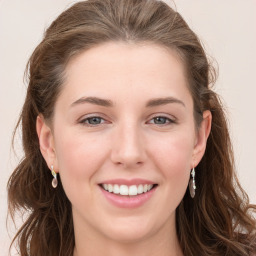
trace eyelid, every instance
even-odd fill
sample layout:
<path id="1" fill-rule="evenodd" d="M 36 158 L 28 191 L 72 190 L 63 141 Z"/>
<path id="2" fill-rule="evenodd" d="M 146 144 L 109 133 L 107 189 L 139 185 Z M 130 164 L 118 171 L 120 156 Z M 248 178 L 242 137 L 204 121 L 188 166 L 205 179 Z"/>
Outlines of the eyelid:
<path id="1" fill-rule="evenodd" d="M 173 117 L 175 116 L 169 116 L 171 115 L 167 114 L 155 113 L 157 114 L 152 114 L 154 115 L 150 116 L 149 121 L 150 121 L 155 118 L 160 117 L 162 117 L 167 119 L 171 122 L 169 123 L 175 123 L 177 122 L 177 118 Z"/>
<path id="2" fill-rule="evenodd" d="M 104 124 L 108 122 L 105 117 L 102 116 L 104 115 L 97 113 L 93 113 L 85 115 L 83 117 L 78 119 L 78 123 L 84 125 L 91 127 L 90 126 L 92 127 Z M 93 125 L 93 124 L 86 123 L 87 120 L 91 118 L 99 118 L 103 120 L 104 122 L 102 123 Z"/>
<path id="3" fill-rule="evenodd" d="M 99 117 L 103 119 L 105 119 L 106 118 L 104 114 L 96 112 L 92 112 L 94 113 L 90 113 L 82 115 L 83 116 L 78 118 L 78 122 L 85 119 L 95 117 Z"/>
<path id="4" fill-rule="evenodd" d="M 154 123 L 154 121 L 153 120 L 158 117 L 155 117 L 150 120 L 149 123 L 150 124 L 157 126 L 161 126 L 161 127 L 170 125 L 175 124 L 175 123 L 176 122 L 171 119 L 166 117 L 160 116 L 158 116 L 166 119 L 166 122 L 164 123 Z M 151 122 L 152 120 L 153 122 Z"/>
<path id="5" fill-rule="evenodd" d="M 107 124 L 105 123 L 110 123 L 112 122 L 108 121 L 104 114 L 100 113 L 92 113 L 84 115 L 81 119 L 80 117 L 77 122 L 83 125 L 92 126 L 92 127 Z M 171 116 L 171 118 L 169 114 L 166 114 L 156 113 L 152 115 L 146 120 L 149 120 L 145 123 L 148 123 L 154 119 L 154 118 L 161 117 L 165 118 L 169 121 L 167 123 L 160 125 L 162 124 L 154 124 L 157 125 L 162 126 L 166 125 L 170 125 L 176 123 L 177 123 L 177 119 L 175 117 Z M 87 120 L 91 118 L 99 118 L 103 120 L 103 123 L 93 125 L 88 123 L 86 123 L 86 119 Z"/>

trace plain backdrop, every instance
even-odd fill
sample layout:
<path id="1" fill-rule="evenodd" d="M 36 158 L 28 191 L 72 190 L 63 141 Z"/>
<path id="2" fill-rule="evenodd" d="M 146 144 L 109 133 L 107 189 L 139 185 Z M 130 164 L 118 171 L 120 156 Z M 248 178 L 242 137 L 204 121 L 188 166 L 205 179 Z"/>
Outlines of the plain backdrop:
<path id="1" fill-rule="evenodd" d="M 219 77 L 214 90 L 220 94 L 226 106 L 230 125 L 231 135 L 233 142 L 238 175 L 242 185 L 248 194 L 252 202 L 256 204 L 256 113 L 256 31 L 255 27 L 256 21 L 256 0 L 176 0 L 177 9 L 202 41 L 209 55 L 215 58 L 219 66 Z M 27 85 L 22 81 L 26 63 L 33 50 L 42 38 L 43 33 L 47 26 L 65 9 L 75 2 L 67 0 L 0 0 L 0 256 L 6 256 L 10 240 L 6 227 L 7 199 L 6 184 L 10 175 L 22 154 L 20 142 L 17 142 L 17 156 L 11 150 L 11 141 L 12 133 L 24 100 Z M 10 235 L 13 235 L 13 229 L 10 229 Z"/>

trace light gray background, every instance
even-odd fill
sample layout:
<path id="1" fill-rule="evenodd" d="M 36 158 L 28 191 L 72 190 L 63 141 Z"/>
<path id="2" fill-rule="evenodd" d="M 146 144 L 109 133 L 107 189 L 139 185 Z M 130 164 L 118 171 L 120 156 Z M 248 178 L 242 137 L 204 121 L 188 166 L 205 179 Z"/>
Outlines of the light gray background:
<path id="1" fill-rule="evenodd" d="M 247 192 L 252 202 L 256 203 L 256 121 L 256 32 L 255 28 L 256 0 L 177 0 L 176 5 L 178 10 L 202 40 L 208 53 L 216 59 L 219 65 L 219 77 L 215 89 L 223 98 L 227 107 L 239 178 L 244 188 Z M 35 46 L 40 42 L 44 30 L 58 14 L 76 1 L 62 0 L 0 0 L 0 256 L 6 256 L 10 240 L 6 228 L 6 218 L 7 206 L 6 183 L 21 154 L 20 142 L 17 152 L 17 156 L 10 152 L 12 132 L 23 104 L 26 88 L 23 82 L 23 74 L 26 63 Z"/>

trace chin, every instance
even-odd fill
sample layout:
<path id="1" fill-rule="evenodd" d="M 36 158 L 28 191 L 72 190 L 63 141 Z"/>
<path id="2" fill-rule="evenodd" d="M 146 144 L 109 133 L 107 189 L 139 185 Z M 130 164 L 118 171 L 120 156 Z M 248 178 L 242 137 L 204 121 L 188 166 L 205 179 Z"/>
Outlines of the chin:
<path id="1" fill-rule="evenodd" d="M 108 234 L 109 239 L 113 240 L 117 242 L 127 244 L 139 242 L 143 240 L 147 237 L 149 236 L 148 232 L 142 231 L 136 232 L 131 230 L 124 232 L 124 230 L 114 230 L 112 234 Z"/>
<path id="2" fill-rule="evenodd" d="M 122 243 L 130 243 L 137 242 L 141 241 L 155 233 L 152 226 L 150 229 L 150 225 L 146 224 L 141 221 L 132 221 L 127 218 L 127 220 L 123 222 L 115 222 L 115 224 L 111 226 L 113 227 L 108 227 L 108 231 L 104 233 L 109 237 L 109 239 Z"/>

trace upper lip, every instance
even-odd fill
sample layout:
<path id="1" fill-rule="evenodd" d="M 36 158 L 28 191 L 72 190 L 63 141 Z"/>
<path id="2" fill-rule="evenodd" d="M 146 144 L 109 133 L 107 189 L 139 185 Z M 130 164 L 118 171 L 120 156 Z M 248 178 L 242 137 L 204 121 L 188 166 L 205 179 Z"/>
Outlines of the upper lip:
<path id="1" fill-rule="evenodd" d="M 106 180 L 98 184 L 110 184 L 125 185 L 130 186 L 128 185 L 132 185 L 149 184 L 156 184 L 156 183 L 149 180 L 143 179 L 139 179 L 135 178 L 137 179 L 116 179 Z"/>

